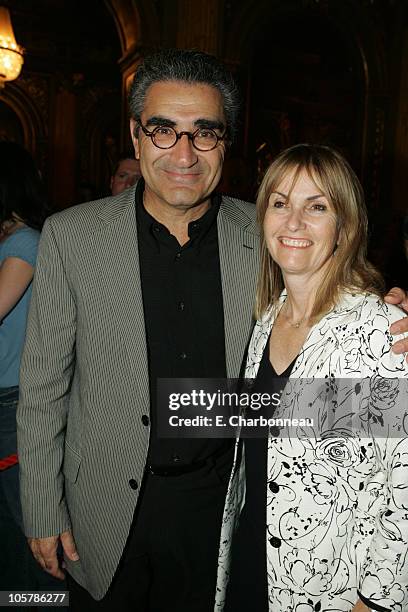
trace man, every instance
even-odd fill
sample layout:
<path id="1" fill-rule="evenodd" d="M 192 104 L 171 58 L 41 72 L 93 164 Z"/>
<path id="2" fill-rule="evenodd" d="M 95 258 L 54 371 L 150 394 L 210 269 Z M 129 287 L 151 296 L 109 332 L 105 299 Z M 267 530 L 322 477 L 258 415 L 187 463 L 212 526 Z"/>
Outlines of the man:
<path id="1" fill-rule="evenodd" d="M 138 70 L 130 96 L 132 138 L 144 180 L 118 196 L 75 207 L 50 218 L 44 230 L 39 255 L 21 379 L 22 395 L 19 409 L 21 480 L 25 527 L 35 557 L 49 572 L 61 577 L 56 551 L 59 539 L 64 547 L 73 609 L 208 612 L 214 603 L 219 535 L 225 495 L 232 461 L 232 440 L 158 440 L 154 415 L 157 377 L 238 377 L 250 332 L 258 262 L 258 239 L 254 205 L 213 195 L 221 175 L 225 151 L 234 132 L 237 112 L 237 92 L 231 76 L 214 58 L 198 52 L 167 51 L 146 60 Z"/>
<path id="2" fill-rule="evenodd" d="M 232 454 L 231 443 L 220 440 L 158 440 L 154 413 L 157 377 L 238 377 L 250 330 L 258 264 L 257 235 L 253 205 L 213 195 L 221 174 L 227 144 L 234 132 L 238 97 L 231 77 L 214 58 L 198 52 L 170 50 L 147 59 L 138 69 L 130 96 L 132 138 L 144 180 L 121 195 L 72 208 L 50 218 L 44 230 L 38 259 L 21 381 L 22 397 L 19 409 L 21 480 L 25 527 L 34 556 L 51 574 L 62 576 L 55 550 L 61 540 L 70 577 L 72 609 L 168 612 L 209 612 L 213 607 L 220 525 Z"/>
<path id="3" fill-rule="evenodd" d="M 110 187 L 112 195 L 115 196 L 121 193 L 129 187 L 133 186 L 140 177 L 141 177 L 140 164 L 139 160 L 135 159 L 133 154 L 130 152 L 125 152 L 120 155 L 113 172 L 110 183 Z"/>

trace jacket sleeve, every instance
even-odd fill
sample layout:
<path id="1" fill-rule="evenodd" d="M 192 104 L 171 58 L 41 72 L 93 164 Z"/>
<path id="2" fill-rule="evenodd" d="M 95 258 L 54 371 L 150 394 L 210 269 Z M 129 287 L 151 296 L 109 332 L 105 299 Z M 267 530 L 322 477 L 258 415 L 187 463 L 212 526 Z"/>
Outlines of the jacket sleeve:
<path id="1" fill-rule="evenodd" d="M 64 498 L 64 481 L 62 468 L 69 395 L 75 356 L 76 309 L 53 229 L 53 218 L 49 218 L 44 226 L 39 248 L 31 303 L 29 312 L 25 345 L 20 374 L 20 398 L 17 414 L 18 448 L 20 467 L 20 484 L 24 526 L 26 535 L 30 537 L 46 537 L 59 534 L 71 526 Z"/>
<path id="2" fill-rule="evenodd" d="M 384 482 L 385 502 L 377 518 L 377 527 L 367 554 L 361 569 L 359 591 L 363 600 L 369 601 L 374 610 L 390 610 L 403 611 L 408 609 L 408 431 L 408 370 L 404 355 L 394 355 L 390 350 L 393 340 L 386 329 L 384 333 L 384 343 L 380 351 L 377 364 L 371 373 L 368 412 L 372 425 L 372 434 L 379 462 L 382 467 Z"/>
<path id="3" fill-rule="evenodd" d="M 361 570 L 359 590 L 366 600 L 377 606 L 390 610 L 408 610 L 408 455 L 408 443 L 407 439 L 390 438 L 378 440 L 378 448 L 382 454 L 386 483 L 386 503 L 377 519 L 377 528 Z"/>

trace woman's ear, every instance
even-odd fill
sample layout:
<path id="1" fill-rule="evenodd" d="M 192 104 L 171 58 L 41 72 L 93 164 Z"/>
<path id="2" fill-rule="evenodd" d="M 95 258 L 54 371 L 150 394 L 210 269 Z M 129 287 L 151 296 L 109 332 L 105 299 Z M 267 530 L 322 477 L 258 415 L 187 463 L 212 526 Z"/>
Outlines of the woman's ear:
<path id="1" fill-rule="evenodd" d="M 338 230 L 336 243 L 334 251 L 336 251 L 339 246 L 343 243 L 344 237 L 344 227 L 339 227 Z"/>

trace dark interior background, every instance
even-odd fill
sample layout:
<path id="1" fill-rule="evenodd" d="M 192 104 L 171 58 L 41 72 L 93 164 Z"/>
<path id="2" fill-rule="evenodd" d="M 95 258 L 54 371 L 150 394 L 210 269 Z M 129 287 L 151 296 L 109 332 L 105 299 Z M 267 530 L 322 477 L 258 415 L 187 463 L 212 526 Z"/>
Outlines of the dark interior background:
<path id="1" fill-rule="evenodd" d="M 108 193 L 111 169 L 120 150 L 129 145 L 126 96 L 135 68 L 146 54 L 159 47 L 199 48 L 223 59 L 237 77 L 243 98 L 240 135 L 227 160 L 220 190 L 253 201 L 265 168 L 281 149 L 298 142 L 319 142 L 334 145 L 346 155 L 364 184 L 371 225 L 370 256 L 386 275 L 387 283 L 407 287 L 407 263 L 403 254 L 402 219 L 408 212 L 408 8 L 406 0 L 201 0 L 20 0 L 0 3 L 9 7 L 17 42 L 25 48 L 25 62 L 20 77 L 0 91 L 0 137 L 20 142 L 33 153 L 47 184 L 50 201 L 56 210 Z"/>

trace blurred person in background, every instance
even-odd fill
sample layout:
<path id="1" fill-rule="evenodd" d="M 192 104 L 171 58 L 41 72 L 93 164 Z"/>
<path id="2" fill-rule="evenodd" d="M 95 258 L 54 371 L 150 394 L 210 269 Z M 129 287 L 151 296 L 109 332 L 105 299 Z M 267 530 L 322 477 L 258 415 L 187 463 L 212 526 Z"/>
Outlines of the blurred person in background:
<path id="1" fill-rule="evenodd" d="M 41 179 L 33 160 L 28 152 L 16 143 L 0 141 L 0 538 L 1 546 L 0 567 L 0 590 L 12 590 L 61 588 L 61 583 L 43 571 L 34 560 L 23 532 L 19 490 L 19 473 L 16 437 L 16 410 L 19 393 L 19 372 L 21 355 L 25 334 L 27 312 L 31 294 L 31 282 L 33 277 L 41 228 L 48 212 Z"/>
<path id="2" fill-rule="evenodd" d="M 110 186 L 112 195 L 114 196 L 119 194 L 129 187 L 133 186 L 140 177 L 141 177 L 140 164 L 139 160 L 135 159 L 134 152 L 128 151 L 120 155 L 111 178 Z"/>

